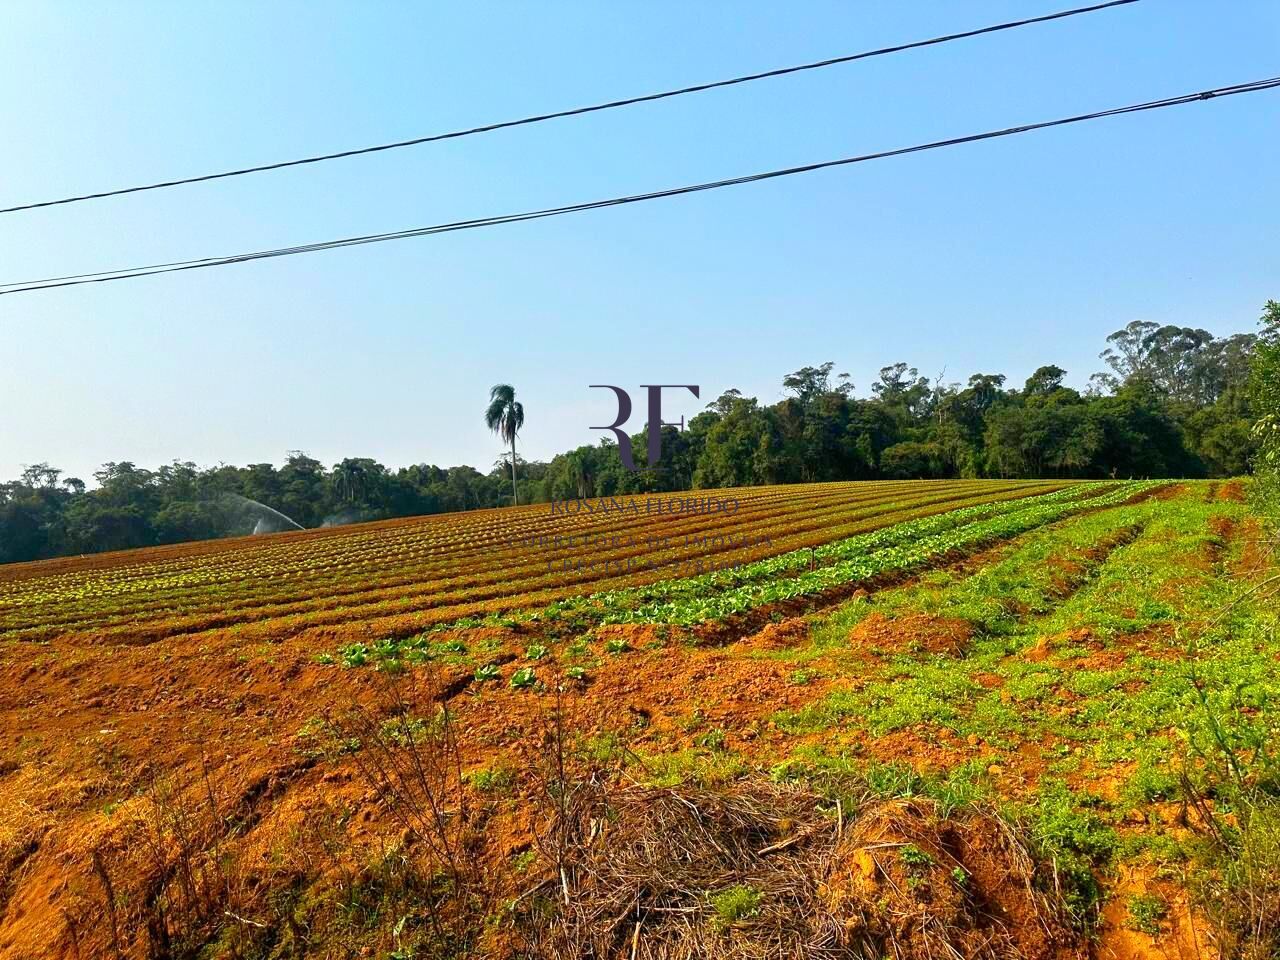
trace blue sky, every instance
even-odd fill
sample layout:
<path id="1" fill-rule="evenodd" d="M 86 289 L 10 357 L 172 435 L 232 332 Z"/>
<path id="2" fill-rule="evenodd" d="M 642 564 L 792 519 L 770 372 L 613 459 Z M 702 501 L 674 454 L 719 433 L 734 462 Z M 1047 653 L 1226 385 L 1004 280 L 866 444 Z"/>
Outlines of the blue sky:
<path id="1" fill-rule="evenodd" d="M 706 401 L 731 386 L 773 401 L 785 372 L 831 359 L 865 392 L 880 366 L 900 359 L 952 381 L 978 371 L 1007 373 L 1015 383 L 1050 361 L 1084 384 L 1108 333 L 1135 319 L 1202 326 L 1221 334 L 1252 330 L 1263 300 L 1280 296 L 1277 229 L 1280 92 L 1267 92 L 626 208 L 531 223 L 162 277 L 0 298 L 0 479 L 42 460 L 87 478 L 102 461 L 281 462 L 287 449 L 302 448 L 329 464 L 346 455 L 487 467 L 502 450 L 480 421 L 489 385 L 509 379 L 527 407 L 522 454 L 538 458 L 602 436 L 587 427 L 612 421 L 612 400 L 587 384 L 700 383 Z M 0 37 L 0 206 L 381 142 L 756 71 L 1062 9 L 1072 2 L 463 4 L 7 3 Z M 666 102 L 318 166 L 0 217 L 0 282 L 221 254 L 588 200 L 857 154 L 1280 74 L 1280 6 L 1270 1 L 1145 0 L 1098 14 Z M 700 409 L 692 399 L 670 403 L 671 418 Z"/>

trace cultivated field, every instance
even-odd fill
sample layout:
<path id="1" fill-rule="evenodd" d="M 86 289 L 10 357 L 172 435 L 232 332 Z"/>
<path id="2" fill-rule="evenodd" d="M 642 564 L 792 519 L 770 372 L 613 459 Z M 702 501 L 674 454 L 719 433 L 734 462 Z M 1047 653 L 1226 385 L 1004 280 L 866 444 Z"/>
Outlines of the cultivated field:
<path id="1" fill-rule="evenodd" d="M 540 505 L 0 567 L 0 957 L 557 957 L 1113 957 L 1234 955 L 1233 887 L 1213 872 L 1216 777 L 1237 775 L 1263 701 L 1280 687 L 1273 606 L 1248 587 L 1262 575 L 1261 537 L 1237 483 L 920 481 L 775 487 L 643 497 L 564 512 Z"/>
<path id="2" fill-rule="evenodd" d="M 828 484 L 734 490 L 734 513 L 698 511 L 715 492 L 688 497 L 661 495 L 639 501 L 636 513 L 624 508 L 631 500 L 597 503 L 566 516 L 545 505 L 514 511 L 490 510 L 322 531 L 220 541 L 0 568 L 0 627 L 20 639 L 46 639 L 71 631 L 117 642 L 139 642 L 173 634 L 253 624 L 269 638 L 320 625 L 359 624 L 361 633 L 422 628 L 453 619 L 554 600 L 589 590 L 618 587 L 696 572 L 699 565 L 741 563 L 970 505 L 1004 501 L 1063 488 L 1063 483 L 974 481 Z"/>

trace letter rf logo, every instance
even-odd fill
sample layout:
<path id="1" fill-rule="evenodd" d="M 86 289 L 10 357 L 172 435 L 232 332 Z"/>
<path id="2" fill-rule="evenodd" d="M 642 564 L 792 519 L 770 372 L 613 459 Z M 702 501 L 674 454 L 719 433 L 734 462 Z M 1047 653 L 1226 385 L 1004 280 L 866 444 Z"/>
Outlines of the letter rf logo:
<path id="1" fill-rule="evenodd" d="M 648 392 L 648 429 L 647 462 L 649 467 L 654 467 L 661 459 L 661 426 L 672 426 L 684 430 L 684 420 L 683 415 L 678 423 L 667 423 L 662 420 L 661 405 L 661 392 L 664 388 L 687 389 L 696 397 L 700 397 L 700 385 L 666 384 L 642 385 Z M 611 431 L 618 442 L 620 456 L 625 469 L 631 472 L 638 471 L 633 459 L 630 438 L 621 427 L 629 420 L 632 410 L 632 402 L 628 393 L 620 387 L 602 384 L 589 386 L 593 389 L 611 389 L 617 398 L 618 409 L 615 421 L 610 425 L 589 428 Z"/>

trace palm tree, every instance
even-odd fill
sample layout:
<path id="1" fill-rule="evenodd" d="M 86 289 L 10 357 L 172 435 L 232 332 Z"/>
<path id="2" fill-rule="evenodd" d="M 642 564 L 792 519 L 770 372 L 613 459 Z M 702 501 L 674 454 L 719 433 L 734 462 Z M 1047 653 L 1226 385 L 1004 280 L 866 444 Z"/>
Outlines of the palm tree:
<path id="1" fill-rule="evenodd" d="M 518 506 L 518 489 L 516 481 L 516 461 L 515 442 L 518 431 L 523 427 L 524 419 L 523 407 L 515 398 L 515 390 L 510 384 L 498 384 L 491 388 L 489 405 L 485 413 L 485 424 L 493 431 L 510 444 L 513 491 L 513 504 Z"/>

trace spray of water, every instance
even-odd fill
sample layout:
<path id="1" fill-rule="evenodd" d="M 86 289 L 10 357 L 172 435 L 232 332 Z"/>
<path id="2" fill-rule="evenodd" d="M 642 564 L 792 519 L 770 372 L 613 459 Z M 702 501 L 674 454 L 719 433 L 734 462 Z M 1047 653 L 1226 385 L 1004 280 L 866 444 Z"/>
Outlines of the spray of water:
<path id="1" fill-rule="evenodd" d="M 228 493 L 223 496 L 222 501 L 237 514 L 237 527 L 247 527 L 252 523 L 251 533 L 256 534 L 278 532 L 291 529 L 304 530 L 303 526 L 281 512 L 257 501 L 237 494 Z"/>
<path id="2" fill-rule="evenodd" d="M 348 508 L 326 516 L 320 526 L 325 527 L 333 527 L 357 523 L 376 518 L 376 514 L 372 511 L 353 508 Z"/>

